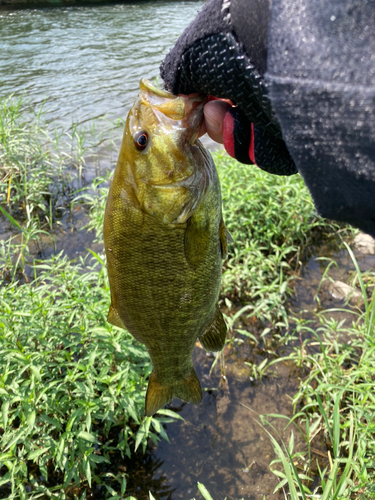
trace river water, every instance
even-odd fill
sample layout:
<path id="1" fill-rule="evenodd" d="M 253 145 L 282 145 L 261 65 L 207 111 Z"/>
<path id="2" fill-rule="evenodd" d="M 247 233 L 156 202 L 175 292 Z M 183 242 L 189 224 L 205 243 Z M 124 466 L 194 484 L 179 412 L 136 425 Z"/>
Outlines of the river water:
<path id="1" fill-rule="evenodd" d="M 81 122 L 91 118 L 106 115 L 111 119 L 124 118 L 138 91 L 139 80 L 143 77 L 154 78 L 158 76 L 161 61 L 179 35 L 202 6 L 205 1 L 176 1 L 158 0 L 132 2 L 91 7 L 75 7 L 48 9 L 25 10 L 0 12 L 0 96 L 6 96 L 10 93 L 20 94 L 25 93 L 32 103 L 39 104 L 47 99 L 48 118 L 56 124 L 68 127 L 73 122 Z"/>

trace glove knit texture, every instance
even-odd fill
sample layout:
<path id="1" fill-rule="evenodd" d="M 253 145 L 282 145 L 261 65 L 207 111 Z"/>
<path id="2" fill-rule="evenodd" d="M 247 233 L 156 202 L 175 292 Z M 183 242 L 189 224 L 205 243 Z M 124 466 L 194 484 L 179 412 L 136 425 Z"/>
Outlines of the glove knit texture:
<path id="1" fill-rule="evenodd" d="M 289 150 L 313 197 L 317 210 L 322 216 L 351 223 L 375 237 L 375 10 L 373 1 L 341 0 L 273 0 L 271 19 L 269 28 L 268 69 L 266 74 L 272 106 L 280 124 Z"/>

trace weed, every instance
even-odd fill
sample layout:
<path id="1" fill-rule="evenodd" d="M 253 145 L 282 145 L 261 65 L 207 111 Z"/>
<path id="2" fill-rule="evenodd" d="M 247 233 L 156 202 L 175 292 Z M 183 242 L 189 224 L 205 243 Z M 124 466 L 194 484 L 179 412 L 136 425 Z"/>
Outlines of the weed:
<path id="1" fill-rule="evenodd" d="M 100 256 L 90 260 L 89 256 L 73 264 L 60 254 L 51 260 L 35 265 L 35 280 L 30 284 L 19 285 L 12 283 L 0 287 L 0 300 L 2 311 L 0 322 L 1 347 L 0 352 L 0 387 L 2 424 L 0 465 L 1 471 L 0 488 L 10 499 L 23 498 L 39 498 L 43 493 L 58 499 L 73 498 L 74 484 L 89 490 L 95 484 L 101 484 L 109 490 L 124 494 L 126 487 L 126 475 L 120 470 L 109 478 L 104 466 L 115 452 L 128 457 L 139 447 L 145 449 L 148 438 L 157 443 L 160 436 L 168 440 L 162 424 L 178 416 L 167 410 L 162 410 L 154 418 L 143 418 L 146 383 L 151 370 L 149 357 L 143 345 L 136 342 L 130 334 L 107 324 L 106 316 L 110 299 L 106 271 Z"/>
<path id="2" fill-rule="evenodd" d="M 284 305 L 287 297 L 291 292 L 290 280 L 295 276 L 303 249 L 312 230 L 318 227 L 327 231 L 330 227 L 325 221 L 317 216 L 310 195 L 300 176 L 280 177 L 271 175 L 254 166 L 242 165 L 221 152 L 214 155 L 221 182 L 223 203 L 224 221 L 234 240 L 230 256 L 225 266 L 222 282 L 222 294 L 228 297 L 234 296 L 252 305 L 247 312 L 267 320 L 282 319 L 287 322 Z"/>
<path id="3" fill-rule="evenodd" d="M 359 282 L 363 297 L 364 311 L 358 311 L 352 325 L 347 325 L 345 320 L 337 321 L 330 317 L 331 310 L 319 313 L 320 326 L 316 330 L 303 323 L 299 325 L 299 330 L 308 332 L 310 339 L 305 341 L 289 358 L 305 368 L 308 375 L 300 383 L 299 389 L 293 400 L 295 413 L 289 424 L 293 422 L 301 434 L 306 444 L 306 451 L 294 456 L 292 448 L 283 448 L 271 437 L 278 460 L 282 465 L 283 472 L 278 471 L 274 472 L 282 478 L 282 484 L 288 484 L 290 498 L 318 498 L 322 500 L 331 500 L 348 498 L 365 499 L 374 498 L 375 470 L 375 399 L 373 391 L 374 381 L 375 351 L 374 331 L 375 321 L 375 291 L 368 297 L 368 288 L 374 281 L 374 272 L 371 281 L 369 272 L 365 283 L 352 251 L 347 247 L 356 268 L 355 280 Z M 319 352 L 310 354 L 312 344 L 320 346 Z M 303 471 L 297 472 L 297 466 Z"/>
<path id="4" fill-rule="evenodd" d="M 15 98 L 11 96 L 0 100 L 0 203 L 12 215 L 21 221 L 38 221 L 41 226 L 47 225 L 50 230 L 53 224 L 70 205 L 77 189 L 83 186 L 84 179 L 85 157 L 90 152 L 91 159 L 95 157 L 97 148 L 105 141 L 113 142 L 106 131 L 98 132 L 94 120 L 85 128 L 75 123 L 67 130 L 50 128 L 45 120 L 44 104 L 34 111 L 24 97 Z M 106 127 L 112 129 L 118 125 L 109 123 Z"/>
<path id="5" fill-rule="evenodd" d="M 25 109 L 26 104 L 22 98 L 15 99 L 11 96 L 0 101 L 0 182 L 1 204 L 8 207 L 8 210 L 19 218 L 24 218 L 29 222 L 35 216 L 50 226 L 57 211 L 61 209 L 63 198 L 69 198 L 72 192 L 73 173 L 69 171 L 70 159 L 68 155 L 63 155 L 60 145 L 61 135 L 56 130 L 53 138 L 47 134 L 47 128 L 43 118 L 44 112 L 43 106 L 33 113 L 27 113 Z"/>

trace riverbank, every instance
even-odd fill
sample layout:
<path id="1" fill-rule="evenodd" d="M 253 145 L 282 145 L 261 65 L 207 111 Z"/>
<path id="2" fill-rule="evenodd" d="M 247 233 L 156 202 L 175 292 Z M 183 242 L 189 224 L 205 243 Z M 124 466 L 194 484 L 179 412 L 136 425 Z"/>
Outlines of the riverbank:
<path id="1" fill-rule="evenodd" d="M 85 159 L 98 153 L 88 145 L 97 143 L 89 136 L 83 148 L 82 131 L 47 135 L 42 112 L 32 120 L 22 114 L 22 101 L 11 99 L 2 101 L 0 127 L 2 234 L 0 253 L 2 268 L 0 298 L 3 310 L 0 326 L 2 349 L 0 353 L 2 426 L 0 445 L 0 498 L 40 498 L 43 494 L 56 499 L 95 498 L 148 498 L 141 485 L 146 484 L 156 498 L 191 498 L 198 493 L 187 485 L 204 482 L 216 500 L 224 496 L 237 499 L 252 493 L 256 500 L 282 498 L 272 491 L 280 485 L 305 483 L 306 488 L 328 491 L 330 474 L 351 479 L 332 486 L 363 495 L 372 473 L 372 407 L 365 398 L 375 356 L 373 346 L 374 301 L 370 297 L 352 327 L 324 315 L 323 329 L 292 312 L 290 300 L 311 249 L 326 241 L 337 247 L 341 236 L 351 237 L 353 230 L 330 224 L 316 216 L 310 196 L 300 177 L 273 177 L 254 167 L 240 165 L 220 151 L 214 155 L 222 185 L 224 220 L 235 241 L 224 267 L 221 305 L 230 328 L 225 352 L 228 386 L 221 381 L 219 363 L 198 347 L 193 357 L 206 393 L 202 405 L 183 405 L 178 400 L 152 418 L 143 418 L 144 394 L 151 367 L 147 353 L 129 334 L 106 323 L 109 295 L 101 229 L 110 173 L 91 182 L 84 181 Z M 273 425 L 287 443 L 292 461 L 284 450 L 286 470 L 283 484 L 270 472 L 269 465 L 275 457 L 272 440 L 253 420 L 250 408 L 260 414 L 283 414 Z M 54 235 L 62 232 L 65 245 L 71 248 L 81 232 L 91 235 L 73 259 L 63 253 L 43 254 L 43 247 L 53 248 Z M 295 414 L 302 438 L 293 440 L 285 422 L 294 414 L 288 396 L 295 401 Z M 174 457 L 169 477 L 164 478 L 162 461 L 149 458 L 157 445 L 165 464 L 170 454 Z M 373 293 L 373 274 L 367 272 L 360 287 L 364 298 Z M 328 462 L 319 461 L 319 472 L 312 449 L 319 449 Z M 78 233 L 76 213 L 83 214 L 86 228 Z M 358 424 L 351 432 L 351 414 L 357 415 Z M 172 480 L 178 489 L 162 486 Z M 353 274 L 352 281 L 358 283 L 359 273 Z M 344 377 L 349 382 L 343 387 L 339 383 Z M 169 433 L 172 445 L 166 442 Z"/>

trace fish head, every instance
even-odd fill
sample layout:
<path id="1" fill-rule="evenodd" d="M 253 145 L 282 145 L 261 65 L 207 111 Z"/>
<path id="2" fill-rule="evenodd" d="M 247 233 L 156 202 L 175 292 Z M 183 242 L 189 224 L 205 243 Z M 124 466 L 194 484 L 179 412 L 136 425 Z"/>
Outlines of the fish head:
<path id="1" fill-rule="evenodd" d="M 201 160 L 201 146 L 197 145 L 197 139 L 201 122 L 203 117 L 203 109 L 206 99 L 203 95 L 192 98 L 176 96 L 164 90 L 158 89 L 148 80 L 142 79 L 140 83 L 140 92 L 127 118 L 118 166 L 126 169 L 127 182 L 132 184 L 134 194 L 143 210 L 151 215 L 160 212 L 164 212 L 164 219 L 171 221 L 176 218 L 175 212 L 182 209 L 176 206 L 176 195 L 189 194 L 183 186 L 184 181 L 189 179 L 190 185 Z"/>

